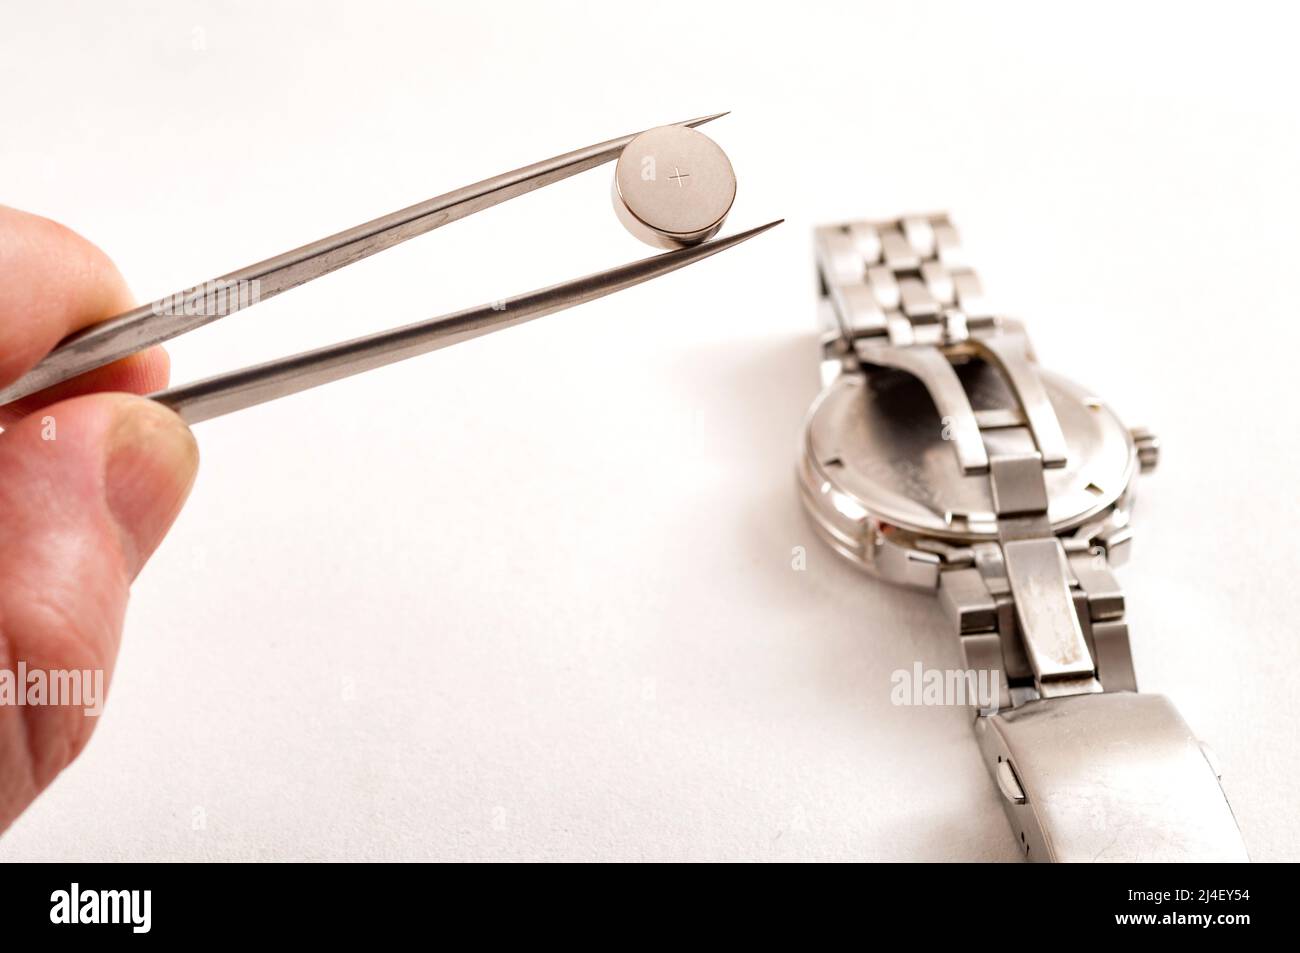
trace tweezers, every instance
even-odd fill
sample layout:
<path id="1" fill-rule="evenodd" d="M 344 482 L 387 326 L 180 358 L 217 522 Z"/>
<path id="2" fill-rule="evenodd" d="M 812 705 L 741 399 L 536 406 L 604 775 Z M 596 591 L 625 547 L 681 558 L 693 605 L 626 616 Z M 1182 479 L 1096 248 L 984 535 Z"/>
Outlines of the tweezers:
<path id="1" fill-rule="evenodd" d="M 615 159 L 638 132 L 563 154 L 447 193 L 317 241 L 156 302 L 141 306 L 69 336 L 20 379 L 0 391 L 0 406 L 185 333 L 429 231 Z M 148 395 L 194 424 L 529 321 L 656 278 L 739 244 L 778 224 L 779 220 L 740 233 L 657 255 L 512 297 L 223 374 Z M 168 302 L 186 301 L 197 292 L 204 294 L 203 307 L 162 307 Z M 676 124 L 695 127 L 727 114 L 721 113 Z M 220 300 L 201 290 L 218 288 Z M 248 287 L 256 294 L 236 293 Z"/>

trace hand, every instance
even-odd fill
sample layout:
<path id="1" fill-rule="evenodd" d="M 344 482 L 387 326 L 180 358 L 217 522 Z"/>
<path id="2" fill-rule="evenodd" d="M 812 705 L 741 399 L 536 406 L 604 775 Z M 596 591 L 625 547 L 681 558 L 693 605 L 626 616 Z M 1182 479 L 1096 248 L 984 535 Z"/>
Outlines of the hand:
<path id="1" fill-rule="evenodd" d="M 102 670 L 106 687 L 116 659 L 129 586 L 176 517 L 195 476 L 199 453 L 190 431 L 172 411 L 137 396 L 165 386 L 169 362 L 161 348 L 152 348 L 0 409 L 0 573 L 0 677 L 25 694 L 26 686 L 14 683 L 20 661 L 28 671 Z M 131 295 L 114 265 L 97 247 L 56 223 L 0 205 L 0 387 L 15 381 L 67 334 L 133 307 Z M 5 829 L 85 746 L 97 720 L 78 707 L 20 706 L 0 703 L 0 832 Z"/>

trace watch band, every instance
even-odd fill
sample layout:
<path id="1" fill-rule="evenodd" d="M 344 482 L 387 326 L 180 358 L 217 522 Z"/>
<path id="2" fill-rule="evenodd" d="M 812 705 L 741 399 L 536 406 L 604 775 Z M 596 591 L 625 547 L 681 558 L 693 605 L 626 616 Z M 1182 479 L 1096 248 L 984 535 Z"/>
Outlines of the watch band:
<path id="1" fill-rule="evenodd" d="M 816 232 L 827 358 L 843 373 L 892 368 L 920 379 L 933 401 L 962 473 L 987 477 L 994 511 L 964 517 L 989 540 L 951 548 L 919 562 L 909 580 L 936 588 L 961 644 L 968 669 L 1003 672 L 996 709 L 979 714 L 975 729 L 1026 857 L 1050 860 L 1248 860 L 1240 834 L 1208 756 L 1171 704 L 1160 695 L 1137 694 L 1122 593 L 1110 567 L 1126 558 L 1130 537 L 1127 519 L 1108 515 L 1062 533 L 1053 530 L 1045 471 L 1065 465 L 1070 451 L 1022 325 L 989 309 L 977 277 L 962 258 L 958 233 L 944 214 L 823 227 Z M 974 358 L 988 364 L 1002 382 L 996 398 L 968 393 L 957 368 Z M 1148 471 L 1156 464 L 1158 447 L 1149 433 L 1134 431 L 1133 465 Z"/>

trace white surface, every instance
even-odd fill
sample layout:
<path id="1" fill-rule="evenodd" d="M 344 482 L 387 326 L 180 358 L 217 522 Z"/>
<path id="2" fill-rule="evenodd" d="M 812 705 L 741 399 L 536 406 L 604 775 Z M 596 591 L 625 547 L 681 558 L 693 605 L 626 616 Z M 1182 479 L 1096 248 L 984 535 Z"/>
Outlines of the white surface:
<path id="1" fill-rule="evenodd" d="M 89 750 L 0 841 L 0 859 L 1012 859 L 1016 854 L 963 710 L 891 707 L 889 673 L 911 664 L 956 668 L 960 656 L 934 601 L 860 578 L 816 542 L 798 510 L 791 476 L 800 418 L 816 390 L 810 228 L 821 220 L 950 208 L 995 300 L 1028 321 L 1042 361 L 1092 387 L 1164 438 L 1163 467 L 1144 488 L 1135 558 L 1121 571 L 1142 687 L 1168 694 L 1223 760 L 1231 800 L 1256 860 L 1297 860 L 1297 603 L 1295 373 L 1300 144 L 1293 23 L 1277 12 L 1091 5 L 1087 11 L 900 3 L 843 5 L 509 4 L 33 4 L 10 9 L 0 43 L 1 201 L 61 219 L 103 245 L 142 297 L 154 297 L 485 176 L 609 136 L 722 108 L 735 112 L 706 130 L 730 153 L 740 184 L 730 230 L 785 216 L 777 231 L 686 272 L 514 331 L 198 427 L 204 463 L 189 509 L 137 584 L 110 704 Z M 195 333 L 171 348 L 180 381 L 511 293 L 651 253 L 620 230 L 608 202 L 610 166 L 479 215 Z M 791 571 L 791 547 L 808 546 L 807 572 Z"/>

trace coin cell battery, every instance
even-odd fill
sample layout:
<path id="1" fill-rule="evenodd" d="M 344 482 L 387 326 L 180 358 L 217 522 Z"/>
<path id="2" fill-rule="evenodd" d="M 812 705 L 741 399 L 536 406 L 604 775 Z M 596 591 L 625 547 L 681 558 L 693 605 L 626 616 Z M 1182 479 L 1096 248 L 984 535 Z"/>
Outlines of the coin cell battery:
<path id="1" fill-rule="evenodd" d="M 612 198 L 619 219 L 635 237 L 653 246 L 672 249 L 699 243 L 714 235 L 721 227 L 733 203 L 737 186 L 731 163 L 720 147 L 704 134 L 686 126 L 669 126 L 649 130 L 635 137 L 624 149 L 616 164 Z"/>

